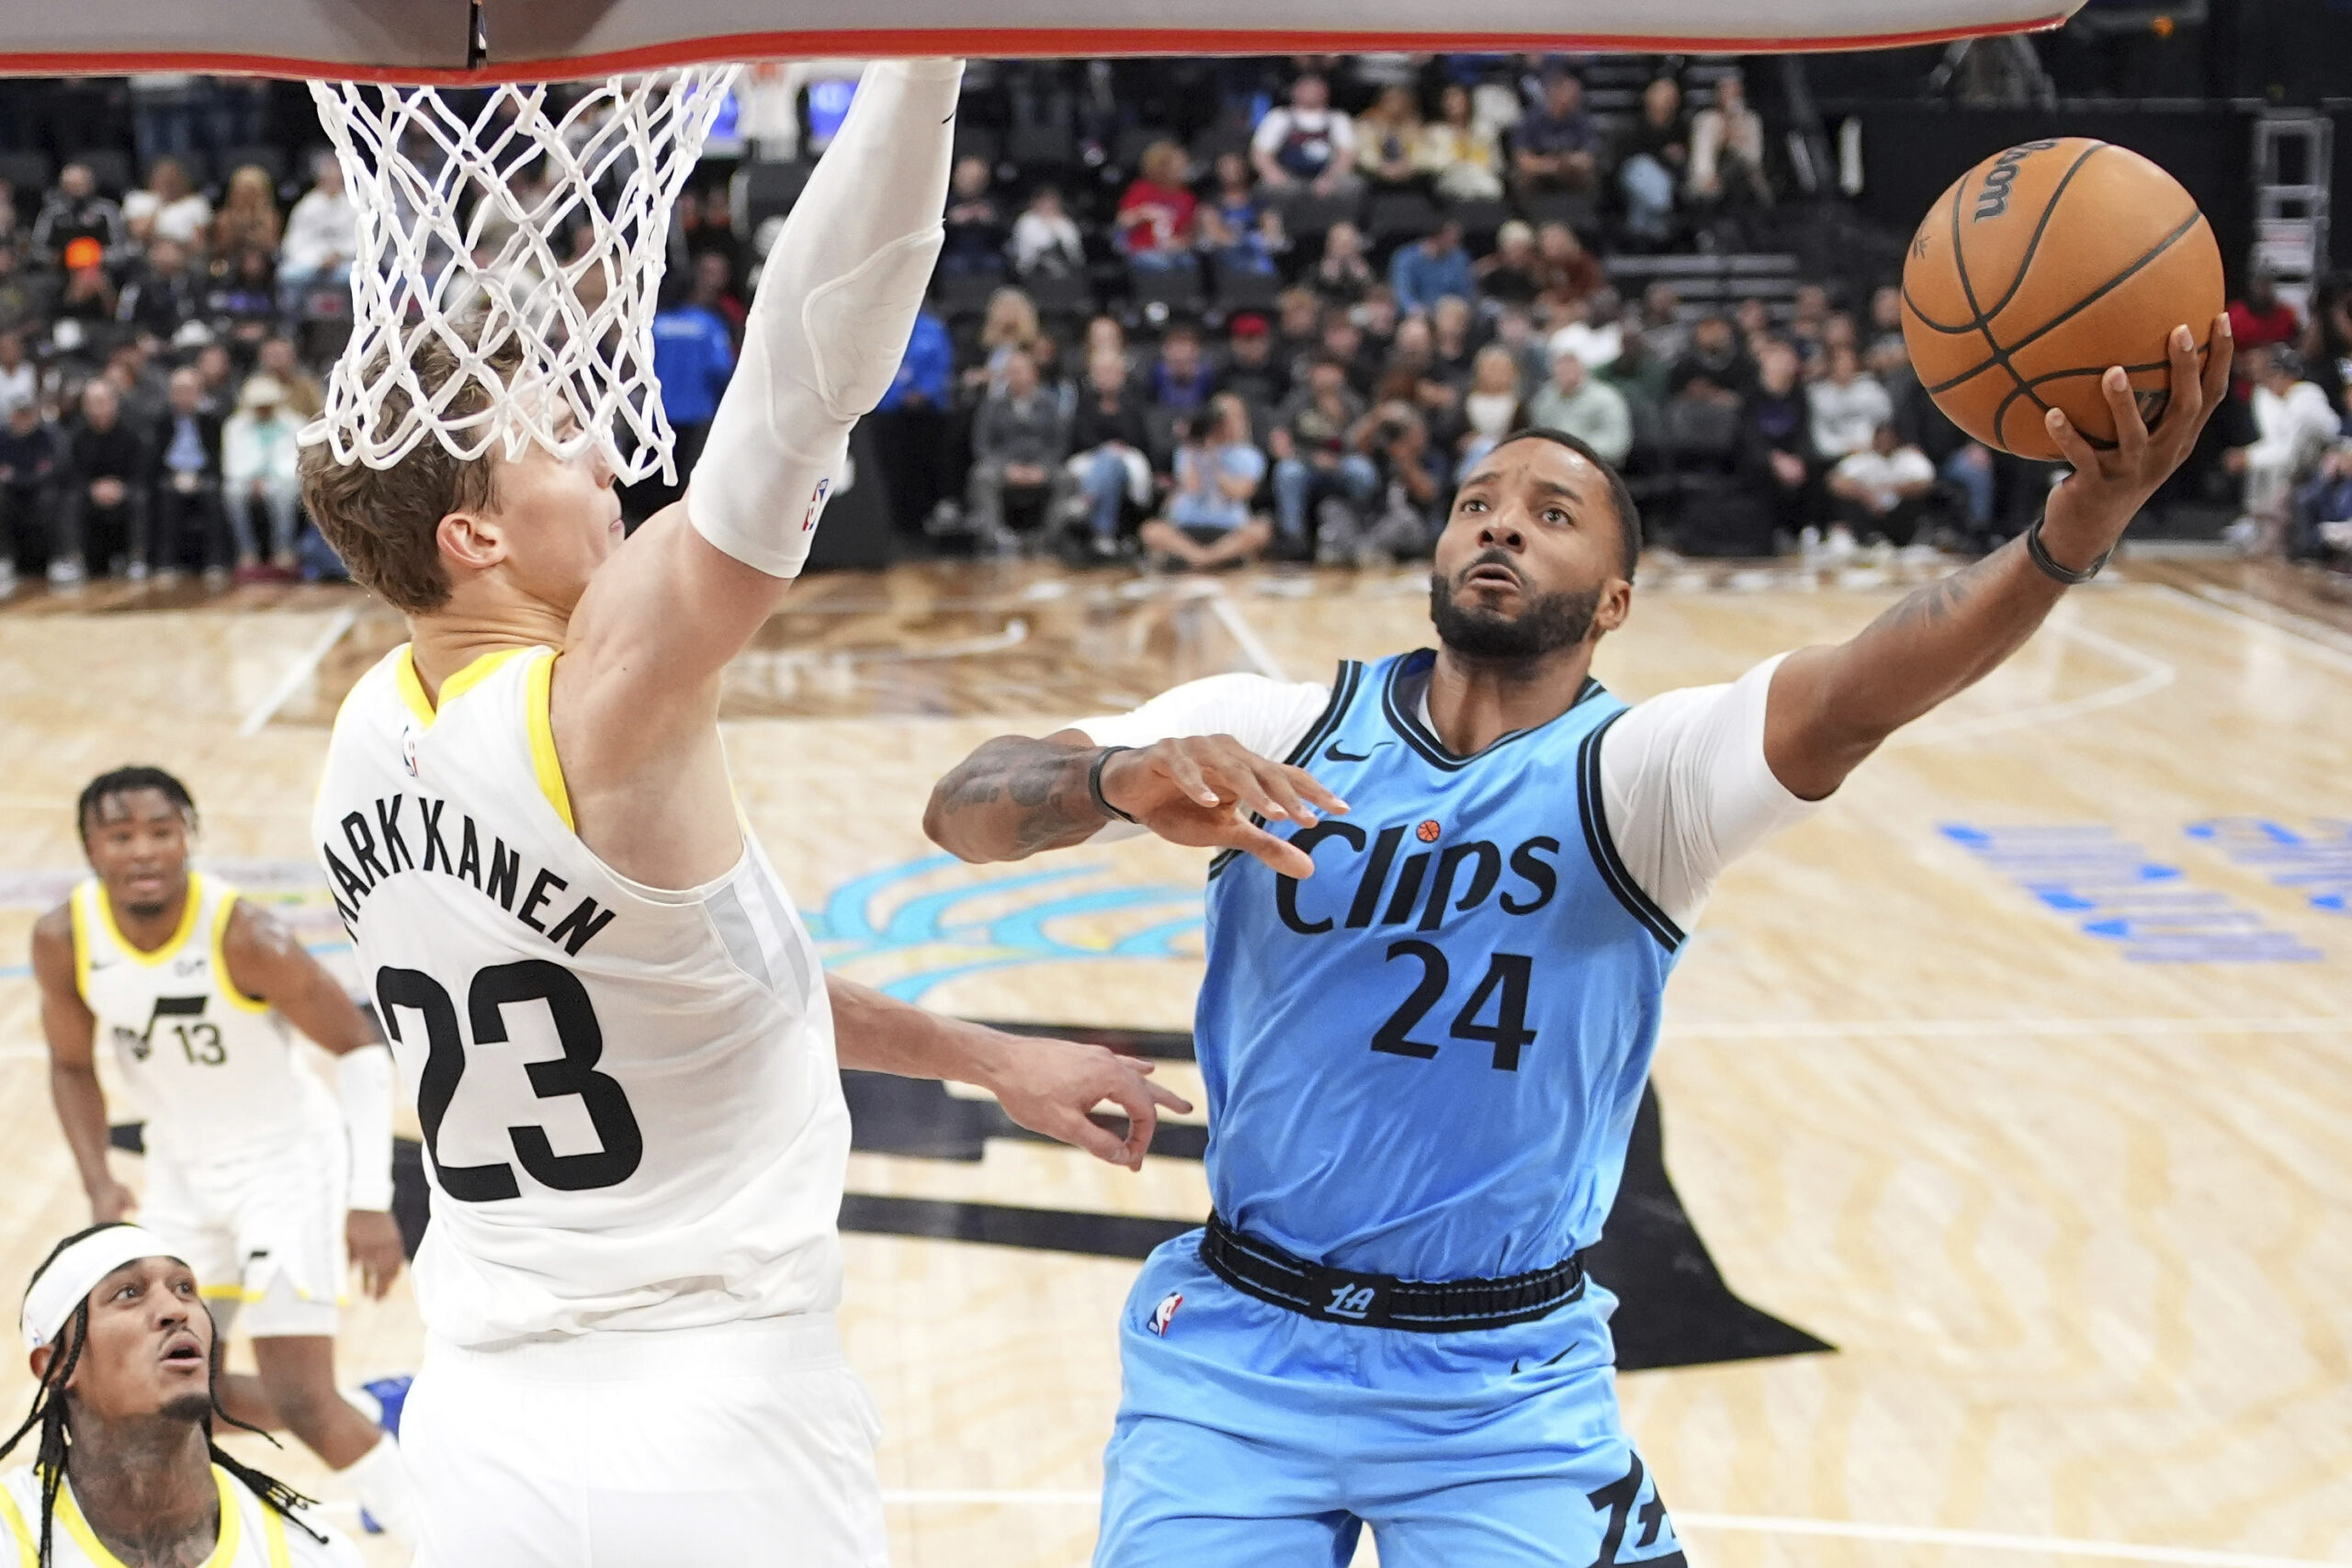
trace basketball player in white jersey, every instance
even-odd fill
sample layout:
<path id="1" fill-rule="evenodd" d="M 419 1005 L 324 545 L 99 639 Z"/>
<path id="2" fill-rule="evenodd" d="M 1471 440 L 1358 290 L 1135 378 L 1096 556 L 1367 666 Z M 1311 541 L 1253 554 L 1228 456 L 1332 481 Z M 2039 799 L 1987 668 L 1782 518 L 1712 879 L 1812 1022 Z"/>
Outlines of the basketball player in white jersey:
<path id="1" fill-rule="evenodd" d="M 844 1360 L 833 1317 L 843 1270 L 836 1226 L 850 1135 L 839 1067 L 956 1079 L 991 1088 L 1015 1120 L 1125 1164 L 1139 1163 L 1159 1103 L 1140 1065 L 1097 1048 L 1010 1037 L 930 1015 L 822 973 L 813 943 L 736 804 L 717 726 L 722 671 L 783 600 L 846 451 L 850 429 L 893 379 L 939 247 L 960 62 L 876 63 L 765 264 L 737 369 L 685 495 L 625 540 L 610 468 L 596 455 L 566 462 L 541 447 L 462 462 L 430 440 L 386 470 L 338 465 L 323 444 L 304 453 L 305 502 L 356 577 L 405 613 L 413 638 L 358 681 L 337 717 L 313 821 L 315 842 L 421 1118 L 435 1213 L 414 1272 L 428 1348 L 402 1422 L 429 1568 L 695 1568 L 742 1562 L 826 1568 L 886 1561 L 872 1401 Z M 1085 1117 L 1106 1097 L 1131 1118 L 1124 1144 Z M 411 362 L 429 396 L 454 369 L 436 348 Z M 444 419 L 483 407 L 469 382 Z"/>
<path id="2" fill-rule="evenodd" d="M 224 1336 L 242 1314 L 252 1337 L 258 1375 L 223 1379 L 230 1413 L 250 1426 L 288 1428 L 340 1473 L 372 1519 L 404 1540 L 413 1528 L 407 1480 L 394 1440 L 335 1390 L 334 1343 L 348 1253 L 371 1295 L 382 1297 L 401 1267 L 401 1240 L 391 1215 L 392 1063 L 378 1034 L 339 985 L 274 917 L 187 864 L 196 809 L 182 782 L 158 768 L 132 767 L 100 775 L 77 801 L 80 832 L 95 874 L 36 925 L 32 946 L 57 1111 L 98 1223 L 121 1220 L 133 1209 L 209 1281 L 208 1301 Z M 145 1193 L 141 1201 L 110 1172 L 107 1104 L 94 1066 L 99 1039 L 111 1044 L 119 1076 L 144 1116 Z M 336 1092 L 331 1095 L 295 1052 L 289 1025 L 336 1056 Z"/>
<path id="3" fill-rule="evenodd" d="M 35 1461 L 0 1476 L 0 1537 L 25 1568 L 360 1568 L 357 1549 L 316 1517 L 306 1498 L 212 1445 L 212 1422 L 227 1416 L 212 1388 L 216 1326 L 202 1304 L 197 1276 L 164 1240 L 140 1226 L 112 1222 L 69 1236 L 53 1249 L 28 1283 L 19 1319 L 39 1388 L 31 1411 L 0 1449 L 3 1455 L 38 1428 Z"/>

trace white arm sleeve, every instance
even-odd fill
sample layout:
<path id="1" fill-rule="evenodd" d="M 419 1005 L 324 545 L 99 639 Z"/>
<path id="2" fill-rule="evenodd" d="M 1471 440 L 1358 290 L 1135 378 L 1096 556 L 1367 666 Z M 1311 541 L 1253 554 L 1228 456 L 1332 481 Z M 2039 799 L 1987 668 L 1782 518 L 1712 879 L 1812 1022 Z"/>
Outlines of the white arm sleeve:
<path id="1" fill-rule="evenodd" d="M 1311 729 L 1329 701 L 1330 688 L 1315 682 L 1286 683 L 1255 674 L 1235 673 L 1209 677 L 1175 687 L 1125 714 L 1075 720 L 1069 728 L 1082 732 L 1097 746 L 1147 747 L 1163 739 L 1227 734 L 1257 755 L 1279 761 L 1284 760 Z M 1107 841 L 1139 835 L 1146 830 L 1136 825 L 1113 820 L 1091 841 Z"/>
<path id="2" fill-rule="evenodd" d="M 352 1158 L 346 1205 L 352 1210 L 390 1211 L 393 1201 L 392 1171 L 393 1061 L 388 1046 L 379 1043 L 361 1047 L 336 1057 L 334 1076 Z"/>
<path id="3" fill-rule="evenodd" d="M 1635 882 L 1677 926 L 1688 931 L 1724 866 L 1782 829 L 1810 816 L 1820 805 L 1793 795 L 1772 773 L 1763 752 L 1764 723 L 1770 683 L 1782 656 L 1775 656 L 1730 683 L 1673 691 L 1636 705 L 1612 724 L 1600 743 L 1600 769 L 1605 819 L 1620 856 Z"/>
<path id="4" fill-rule="evenodd" d="M 939 250 L 962 63 L 955 59 L 880 62 L 866 67 L 846 118 L 786 220 L 765 265 L 748 317 L 741 359 L 721 401 L 685 500 L 688 520 L 716 548 L 772 577 L 794 578 L 805 560 L 823 503 L 845 460 L 851 428 L 887 392 L 903 355 Z"/>

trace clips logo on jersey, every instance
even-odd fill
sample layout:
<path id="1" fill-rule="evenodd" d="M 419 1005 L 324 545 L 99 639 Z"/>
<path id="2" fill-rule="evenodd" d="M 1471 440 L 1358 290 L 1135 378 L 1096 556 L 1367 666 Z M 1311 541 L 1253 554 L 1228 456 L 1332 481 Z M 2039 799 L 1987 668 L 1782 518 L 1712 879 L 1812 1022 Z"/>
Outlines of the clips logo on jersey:
<path id="1" fill-rule="evenodd" d="M 1337 838 L 1352 852 L 1334 864 L 1319 858 L 1313 897 L 1302 899 L 1306 888 L 1297 878 L 1275 877 L 1275 909 L 1285 926 L 1301 935 L 1321 935 L 1342 924 L 1349 929 L 1411 923 L 1419 931 L 1438 931 L 1450 914 L 1467 914 L 1498 893 L 1500 909 L 1512 916 L 1532 915 L 1551 902 L 1558 891 L 1558 870 L 1550 858 L 1561 853 L 1561 841 L 1550 836 L 1532 837 L 1508 851 L 1484 839 L 1454 843 L 1442 852 L 1420 851 L 1397 860 L 1408 828 L 1394 823 L 1371 833 L 1352 823 L 1331 818 L 1292 835 L 1290 842 L 1311 856 L 1324 841 Z M 1435 819 L 1422 819 L 1411 831 L 1421 843 L 1434 843 L 1443 830 Z M 1325 888 L 1334 888 L 1348 900 L 1343 907 Z M 1395 884 L 1384 912 L 1382 895 L 1390 891 L 1392 872 Z M 1351 897 L 1341 879 L 1354 883 Z"/>

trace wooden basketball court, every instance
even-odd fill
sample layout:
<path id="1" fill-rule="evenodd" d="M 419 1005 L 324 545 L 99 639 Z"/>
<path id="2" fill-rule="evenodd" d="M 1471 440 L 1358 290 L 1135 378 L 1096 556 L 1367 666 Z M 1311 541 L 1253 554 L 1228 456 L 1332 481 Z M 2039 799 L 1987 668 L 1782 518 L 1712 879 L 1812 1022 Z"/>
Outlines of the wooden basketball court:
<path id="1" fill-rule="evenodd" d="M 2352 1563 L 2352 810 L 2346 807 L 2352 616 L 2311 581 L 2230 563 L 2140 559 L 2074 596 L 2018 660 L 1869 763 L 1827 810 L 1726 877 L 1674 982 L 1657 1077 L 1672 1189 L 1732 1292 L 1832 1349 L 1628 1373 L 1623 1404 L 1697 1563 L 1727 1568 L 2049 1568 L 2079 1562 Z M 918 826 L 929 784 L 978 740 L 1128 704 L 1189 675 L 1253 668 L 1299 679 L 1426 640 L 1425 581 L 1415 573 L 1187 580 L 957 565 L 810 580 L 729 675 L 728 739 L 743 800 L 833 965 L 940 1009 L 987 1018 L 1151 1032 L 1168 1079 L 1198 1095 L 1182 1043 L 1198 976 L 1200 856 L 1148 841 L 1011 868 L 943 863 Z M 1205 1212 L 1196 1131 L 1133 1176 L 1001 1131 L 967 1099 L 886 1089 L 861 1099 L 861 1151 L 852 1157 L 847 1337 L 883 1407 L 896 1561 L 905 1568 L 1063 1568 L 1085 1562 L 1116 1381 L 1113 1325 L 1140 1243 Z M 206 860 L 287 909 L 330 954 L 342 935 L 307 864 L 306 819 L 334 707 L 353 676 L 401 636 L 396 620 L 347 590 L 99 588 L 71 600 L 24 594 L 0 610 L 0 1297 L 86 1212 L 51 1112 L 25 948 L 31 921 L 79 870 L 70 803 L 90 774 L 132 760 L 186 776 L 203 809 Z M 1599 673 L 1628 696 L 1732 676 L 1769 652 L 1853 630 L 1904 590 L 1883 573 L 1698 570 L 1646 569 L 1632 626 L 1604 645 Z M 420 1334 L 404 1282 L 389 1303 L 352 1308 L 342 1357 L 346 1380 L 413 1368 Z M 0 1413 L 22 1409 L 30 1383 L 14 1354 L 0 1371 Z M 263 1461 L 301 1485 L 319 1472 L 298 1450 Z"/>

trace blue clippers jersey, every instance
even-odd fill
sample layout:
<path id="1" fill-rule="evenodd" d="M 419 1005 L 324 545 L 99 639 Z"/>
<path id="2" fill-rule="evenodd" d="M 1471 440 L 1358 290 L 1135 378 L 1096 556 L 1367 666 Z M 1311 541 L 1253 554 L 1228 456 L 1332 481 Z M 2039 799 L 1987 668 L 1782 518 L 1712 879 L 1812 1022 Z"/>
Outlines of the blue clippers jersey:
<path id="1" fill-rule="evenodd" d="M 1596 1240 L 1613 1199 L 1681 932 L 1631 881 L 1608 837 L 1599 792 L 1598 740 L 1626 705 L 1591 681 L 1566 714 L 1466 759 L 1452 756 L 1416 716 L 1434 654 L 1424 649 L 1370 665 L 1342 664 L 1329 706 L 1291 758 L 1350 803 L 1351 812 L 1288 834 L 1317 861 L 1312 879 L 1281 878 L 1255 859 L 1229 854 L 1210 873 L 1206 974 L 1197 1006 L 1196 1043 L 1213 1128 L 1206 1164 L 1216 1211 L 1233 1224 L 1326 1266 L 1423 1280 L 1499 1276 L 1547 1267 Z"/>

